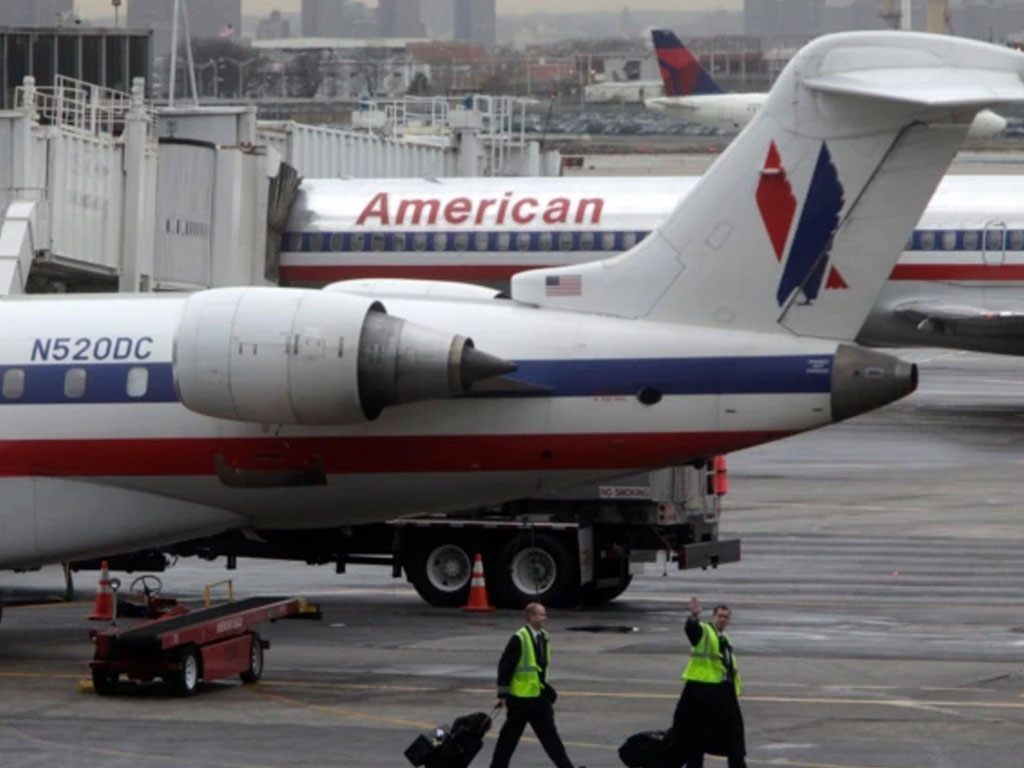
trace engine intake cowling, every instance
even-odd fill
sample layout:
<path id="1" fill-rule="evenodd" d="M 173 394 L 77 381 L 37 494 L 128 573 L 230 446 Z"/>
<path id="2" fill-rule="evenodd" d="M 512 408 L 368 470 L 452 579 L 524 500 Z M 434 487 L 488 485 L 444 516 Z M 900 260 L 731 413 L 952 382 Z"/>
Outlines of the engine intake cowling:
<path id="1" fill-rule="evenodd" d="M 200 292 L 186 300 L 174 342 L 174 377 L 180 400 L 190 410 L 216 417 L 253 422 L 322 425 L 358 423 L 376 418 L 385 407 L 422 400 L 442 398 L 467 391 L 473 382 L 514 371 L 515 365 L 475 349 L 469 338 L 424 327 L 387 314 L 381 302 L 350 294 L 279 288 L 224 288 Z"/>

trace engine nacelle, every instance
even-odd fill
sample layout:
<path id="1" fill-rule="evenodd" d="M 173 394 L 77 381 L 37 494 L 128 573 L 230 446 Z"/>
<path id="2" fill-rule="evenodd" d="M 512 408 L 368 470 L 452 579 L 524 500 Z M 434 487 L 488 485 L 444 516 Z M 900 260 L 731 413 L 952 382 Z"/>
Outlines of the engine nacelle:
<path id="1" fill-rule="evenodd" d="M 317 425 L 350 424 L 375 419 L 385 407 L 422 400 L 441 398 L 467 391 L 473 382 L 516 370 L 514 365 L 474 349 L 470 338 L 429 329 L 388 315 L 380 302 L 352 294 L 295 289 L 253 287 L 213 289 L 197 293 L 186 301 L 174 341 L 174 378 L 181 402 L 189 409 L 209 416 L 253 422 Z"/>

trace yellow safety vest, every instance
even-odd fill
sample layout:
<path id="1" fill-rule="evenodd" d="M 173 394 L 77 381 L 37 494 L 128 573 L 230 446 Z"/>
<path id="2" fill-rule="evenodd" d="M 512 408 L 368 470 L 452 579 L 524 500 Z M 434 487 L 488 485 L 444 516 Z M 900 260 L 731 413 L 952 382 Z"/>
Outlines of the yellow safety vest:
<path id="1" fill-rule="evenodd" d="M 549 635 L 546 630 L 539 630 L 544 639 L 546 660 L 542 678 L 541 670 L 537 662 L 533 638 L 533 633 L 530 627 L 524 626 L 518 630 L 516 634 L 520 641 L 521 652 L 518 664 L 512 678 L 509 690 L 511 696 L 519 698 L 538 698 L 546 680 L 546 671 L 550 664 L 550 644 Z"/>
<path id="2" fill-rule="evenodd" d="M 706 622 L 700 622 L 702 633 L 700 641 L 691 648 L 689 661 L 681 676 L 681 680 L 716 684 L 724 681 L 726 674 L 726 670 L 723 655 L 720 648 L 718 633 L 712 625 Z M 742 693 L 742 687 L 735 652 L 732 652 L 732 678 L 737 697 Z M 729 641 L 728 635 L 722 635 Z"/>

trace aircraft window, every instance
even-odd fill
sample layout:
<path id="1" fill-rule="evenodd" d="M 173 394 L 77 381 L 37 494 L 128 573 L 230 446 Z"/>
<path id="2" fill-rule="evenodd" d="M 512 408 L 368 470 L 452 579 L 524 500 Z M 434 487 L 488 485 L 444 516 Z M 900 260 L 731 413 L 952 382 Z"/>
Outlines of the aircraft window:
<path id="1" fill-rule="evenodd" d="M 435 251 L 444 251 L 448 249 L 447 244 L 448 238 L 446 234 L 435 234 L 433 237 L 433 246 Z"/>
<path id="2" fill-rule="evenodd" d="M 541 232 L 538 237 L 538 246 L 537 250 L 544 251 L 552 250 L 553 238 L 551 232 Z"/>
<path id="3" fill-rule="evenodd" d="M 1001 250 L 1003 247 L 1003 230 L 999 229 L 986 231 L 985 244 L 985 249 L 989 251 Z"/>
<path id="4" fill-rule="evenodd" d="M 510 232 L 501 232 L 496 234 L 495 238 L 496 244 L 496 250 L 501 251 L 505 251 L 509 250 L 511 238 Z"/>
<path id="5" fill-rule="evenodd" d="M 956 249 L 957 237 L 956 231 L 950 230 L 942 232 L 942 249 L 949 251 Z"/>
<path id="6" fill-rule="evenodd" d="M 631 232 L 624 232 L 622 238 L 622 249 L 627 250 L 633 247 L 636 243 L 637 239 L 635 233 Z"/>
<path id="7" fill-rule="evenodd" d="M 363 233 L 355 233 L 351 235 L 351 251 L 364 251 L 364 245 L 365 237 Z"/>
<path id="8" fill-rule="evenodd" d="M 601 242 L 600 244 L 602 249 L 606 251 L 612 251 L 616 250 L 616 236 L 614 232 L 605 232 L 600 235 Z"/>
<path id="9" fill-rule="evenodd" d="M 2 394 L 5 399 L 16 399 L 21 397 L 24 392 L 25 373 L 23 369 L 11 368 L 4 372 L 2 384 Z"/>
<path id="10" fill-rule="evenodd" d="M 530 241 L 531 237 L 529 233 L 520 232 L 516 234 L 517 242 L 517 247 L 519 251 L 526 251 L 530 249 Z"/>
<path id="11" fill-rule="evenodd" d="M 293 233 L 289 239 L 290 243 L 289 250 L 297 252 L 302 250 L 302 233 Z"/>
<path id="12" fill-rule="evenodd" d="M 594 232 L 582 232 L 580 235 L 580 249 L 584 251 L 589 251 L 594 250 Z"/>
<path id="13" fill-rule="evenodd" d="M 392 250 L 398 252 L 406 250 L 406 235 L 402 233 L 391 235 L 392 243 Z"/>
<path id="14" fill-rule="evenodd" d="M 330 240 L 330 250 L 335 252 L 343 250 L 343 238 L 341 234 L 336 233 L 331 235 Z"/>
<path id="15" fill-rule="evenodd" d="M 455 236 L 455 251 L 465 251 L 468 245 L 468 233 L 464 232 L 458 232 Z"/>
<path id="16" fill-rule="evenodd" d="M 474 235 L 475 247 L 477 251 L 488 251 L 489 237 L 487 233 L 481 233 L 479 232 Z"/>
<path id="17" fill-rule="evenodd" d="M 413 246 L 414 250 L 421 251 L 425 250 L 427 245 L 427 237 L 426 233 L 421 232 L 413 234 Z"/>
<path id="18" fill-rule="evenodd" d="M 64 381 L 64 395 L 69 398 L 81 398 L 85 392 L 87 374 L 85 369 L 80 367 L 74 367 L 68 369 L 65 374 Z"/>
<path id="19" fill-rule="evenodd" d="M 148 387 L 148 368 L 137 366 L 128 370 L 126 386 L 126 394 L 132 398 L 141 398 L 146 394 Z"/>
<path id="20" fill-rule="evenodd" d="M 1007 247 L 1012 250 L 1020 250 L 1024 249 L 1024 231 L 1018 230 L 1012 230 L 1007 233 Z"/>
<path id="21" fill-rule="evenodd" d="M 571 232 L 563 232 L 559 234 L 558 243 L 559 250 L 572 250 L 573 240 L 573 236 Z"/>
<path id="22" fill-rule="evenodd" d="M 925 230 L 920 232 L 919 242 L 921 250 L 934 250 L 935 246 L 935 232 L 931 230 Z"/>
<path id="23" fill-rule="evenodd" d="M 963 237 L 963 244 L 964 250 L 979 250 L 979 233 L 975 230 L 969 230 L 964 232 Z"/>
<path id="24" fill-rule="evenodd" d="M 374 251 L 381 251 L 385 249 L 385 235 L 381 233 L 373 233 L 371 236 L 371 249 Z"/>

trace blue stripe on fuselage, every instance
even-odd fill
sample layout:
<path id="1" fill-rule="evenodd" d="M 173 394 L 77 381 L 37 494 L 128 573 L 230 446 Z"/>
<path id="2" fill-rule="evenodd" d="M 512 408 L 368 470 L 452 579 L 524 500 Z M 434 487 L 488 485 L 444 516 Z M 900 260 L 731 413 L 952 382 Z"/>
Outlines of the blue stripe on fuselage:
<path id="1" fill-rule="evenodd" d="M 516 372 L 506 378 L 537 386 L 538 390 L 523 392 L 491 391 L 471 392 L 469 396 L 495 398 L 531 396 L 559 397 L 633 396 L 646 388 L 653 388 L 665 395 L 822 393 L 830 390 L 832 359 L 831 355 L 797 356 L 596 359 L 578 360 L 522 360 Z M 20 396 L 12 397 L 14 390 L 0 394 L 0 405 L 163 403 L 177 401 L 171 362 L 142 364 L 118 363 L 5 365 L 0 367 L 0 382 L 10 369 L 23 371 L 24 386 Z M 128 395 L 128 375 L 132 368 L 146 368 L 148 379 L 145 392 L 139 396 Z M 68 397 L 66 387 L 73 368 L 85 372 L 85 386 L 81 397 Z"/>

